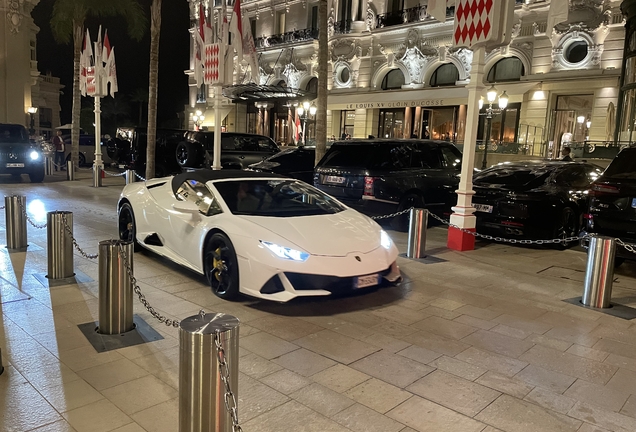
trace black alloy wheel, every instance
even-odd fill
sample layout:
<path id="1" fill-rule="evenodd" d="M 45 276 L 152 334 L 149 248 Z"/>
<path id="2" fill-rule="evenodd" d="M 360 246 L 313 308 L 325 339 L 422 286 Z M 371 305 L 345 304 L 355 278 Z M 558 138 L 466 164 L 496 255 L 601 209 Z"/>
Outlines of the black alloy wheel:
<path id="1" fill-rule="evenodd" d="M 223 299 L 231 299 L 236 297 L 239 293 L 239 278 L 237 257 L 233 245 L 227 236 L 221 233 L 216 233 L 211 236 L 206 245 L 204 259 L 204 271 L 214 294 Z"/>
<path id="2" fill-rule="evenodd" d="M 570 237 L 576 237 L 578 233 L 577 215 L 573 208 L 569 207 L 564 207 L 561 212 L 560 217 L 557 223 L 555 231 L 555 238 L 564 239 Z M 564 241 L 557 244 L 558 248 L 565 249 L 572 246 L 577 242 L 572 242 L 568 243 Z"/>
<path id="3" fill-rule="evenodd" d="M 133 241 L 133 250 L 136 252 L 140 250 L 140 246 L 136 239 L 136 235 L 135 220 L 133 209 L 129 203 L 124 203 L 121 207 L 119 211 L 118 220 L 118 224 L 119 236 L 120 240 L 129 241 Z"/>
<path id="4" fill-rule="evenodd" d="M 399 212 L 408 209 L 412 207 L 417 208 L 424 208 L 424 199 L 419 195 L 414 193 L 410 193 L 403 197 L 398 207 L 397 211 Z M 407 232 L 409 228 L 409 211 L 407 213 L 394 217 L 391 222 L 391 227 L 396 230 L 403 232 Z"/>
<path id="5" fill-rule="evenodd" d="M 177 163 L 182 167 L 198 167 L 201 163 L 203 159 L 201 152 L 201 145 L 198 143 L 188 141 L 186 142 L 180 142 L 177 146 L 175 152 Z"/>

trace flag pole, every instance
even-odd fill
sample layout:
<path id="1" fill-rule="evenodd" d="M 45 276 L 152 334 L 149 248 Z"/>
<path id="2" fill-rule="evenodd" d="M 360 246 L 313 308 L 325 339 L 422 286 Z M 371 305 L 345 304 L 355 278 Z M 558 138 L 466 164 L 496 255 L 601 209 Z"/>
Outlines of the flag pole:
<path id="1" fill-rule="evenodd" d="M 103 67 L 102 58 L 101 25 L 100 27 L 97 41 L 95 45 L 94 59 L 95 57 L 94 72 L 95 87 L 94 102 L 95 126 L 95 155 L 93 170 L 93 183 L 94 187 L 102 187 L 102 179 L 101 174 L 104 168 L 101 150 L 101 104 L 102 82 L 104 69 Z"/>
<path id="2" fill-rule="evenodd" d="M 222 67 L 220 64 L 218 69 L 224 68 L 223 73 L 224 79 L 218 81 L 214 87 L 214 136 L 213 159 L 212 170 L 218 170 L 222 169 L 221 164 L 221 129 L 222 117 L 221 113 L 222 97 L 222 83 L 226 80 L 225 73 L 226 64 L 228 53 L 228 34 L 229 24 L 227 24 L 227 19 L 226 0 L 221 0 L 221 12 L 219 20 L 221 31 L 221 48 L 219 58 L 222 59 Z"/>

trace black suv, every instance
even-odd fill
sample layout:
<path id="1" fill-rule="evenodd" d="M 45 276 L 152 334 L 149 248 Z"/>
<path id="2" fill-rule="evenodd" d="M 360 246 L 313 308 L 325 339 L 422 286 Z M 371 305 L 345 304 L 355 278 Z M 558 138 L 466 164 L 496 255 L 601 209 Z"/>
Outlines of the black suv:
<path id="1" fill-rule="evenodd" d="M 298 147 L 288 147 L 284 148 L 278 153 L 264 160 L 254 164 L 249 165 L 250 170 L 265 172 L 269 172 L 301 180 L 310 184 L 313 183 L 315 159 L 315 146 L 300 146 Z"/>
<path id="2" fill-rule="evenodd" d="M 39 183 L 43 181 L 45 175 L 44 166 L 44 159 L 41 148 L 38 144 L 30 142 L 28 132 L 24 126 L 17 124 L 0 124 L 0 174 L 10 174 L 15 177 L 19 178 L 24 173 L 28 174 L 32 183 Z"/>
<path id="3" fill-rule="evenodd" d="M 314 185 L 349 206 L 371 215 L 383 215 L 413 207 L 425 207 L 439 215 L 449 210 L 456 202 L 455 190 L 458 186 L 462 153 L 453 145 L 447 142 L 426 140 L 370 139 L 372 140 L 351 140 L 335 142 L 316 167 L 314 178 Z M 407 218 L 405 215 L 394 220 L 394 226 L 399 229 L 406 229 Z"/>
<path id="4" fill-rule="evenodd" d="M 125 128 L 120 128 L 117 133 L 117 137 L 108 141 L 107 146 L 107 152 L 109 157 L 121 168 L 134 169 L 140 176 L 145 176 L 147 144 L 147 128 L 138 127 L 133 129 Z M 156 177 L 161 177 L 179 173 L 181 172 L 181 168 L 174 157 L 177 146 L 183 139 L 186 130 L 172 129 L 156 129 L 155 172 Z"/>
<path id="5" fill-rule="evenodd" d="M 242 169 L 251 164 L 259 162 L 281 151 L 271 138 L 265 136 L 252 134 L 229 132 L 223 132 L 221 138 L 221 166 L 226 169 Z M 183 168 L 189 167 L 196 168 L 202 167 L 209 168 L 213 165 L 214 132 L 206 131 L 188 131 L 176 148 L 176 161 Z"/>
<path id="6" fill-rule="evenodd" d="M 591 185 L 589 211 L 586 216 L 586 232 L 616 237 L 630 244 L 636 244 L 636 147 L 625 148 L 617 155 L 599 178 Z M 624 247 L 618 246 L 616 250 L 617 264 L 624 259 L 636 260 L 636 254 L 627 251 Z"/>

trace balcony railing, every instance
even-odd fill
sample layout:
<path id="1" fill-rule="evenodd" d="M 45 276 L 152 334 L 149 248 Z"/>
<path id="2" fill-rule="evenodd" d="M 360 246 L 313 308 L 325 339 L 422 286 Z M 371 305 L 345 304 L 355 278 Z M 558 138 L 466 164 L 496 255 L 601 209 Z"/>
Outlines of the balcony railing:
<path id="1" fill-rule="evenodd" d="M 296 30 L 280 34 L 260 37 L 255 39 L 255 44 L 257 49 L 260 49 L 278 45 L 287 44 L 318 39 L 318 29 L 303 29 L 299 30 Z"/>
<path id="2" fill-rule="evenodd" d="M 383 14 L 378 14 L 376 17 L 376 28 L 381 28 L 398 25 L 423 21 L 428 18 L 432 18 L 427 12 L 427 5 L 419 5 L 414 7 L 406 9 L 402 11 L 391 12 Z M 454 15 L 455 7 L 453 6 L 446 9 L 446 18 L 452 18 Z"/>
<path id="3" fill-rule="evenodd" d="M 344 21 L 339 21 L 334 23 L 334 33 L 337 34 L 347 34 L 351 32 L 351 26 L 352 20 L 342 20 Z"/>

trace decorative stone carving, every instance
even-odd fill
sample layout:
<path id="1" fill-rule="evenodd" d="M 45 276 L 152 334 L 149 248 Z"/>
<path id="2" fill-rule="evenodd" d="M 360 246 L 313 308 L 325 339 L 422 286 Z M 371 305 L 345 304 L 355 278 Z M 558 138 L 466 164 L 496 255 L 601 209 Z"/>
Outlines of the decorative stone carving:
<path id="1" fill-rule="evenodd" d="M 472 67 L 473 51 L 465 48 L 461 48 L 456 51 L 453 55 L 462 65 L 466 73 L 466 79 L 467 81 L 470 77 Z"/>
<path id="2" fill-rule="evenodd" d="M 19 32 L 22 21 L 23 15 L 23 6 L 24 0 L 6 0 L 8 10 L 6 15 L 9 26 L 11 33 L 17 34 Z"/>
<path id="3" fill-rule="evenodd" d="M 327 19 L 328 37 L 332 37 L 334 35 L 335 31 L 335 14 L 333 6 Z"/>
<path id="4" fill-rule="evenodd" d="M 362 47 L 360 41 L 357 39 L 352 39 L 346 38 L 344 39 L 338 39 L 334 41 L 330 44 L 330 53 L 331 61 L 335 62 L 339 60 L 351 60 L 355 57 L 359 58 L 363 57 L 362 52 Z"/>

